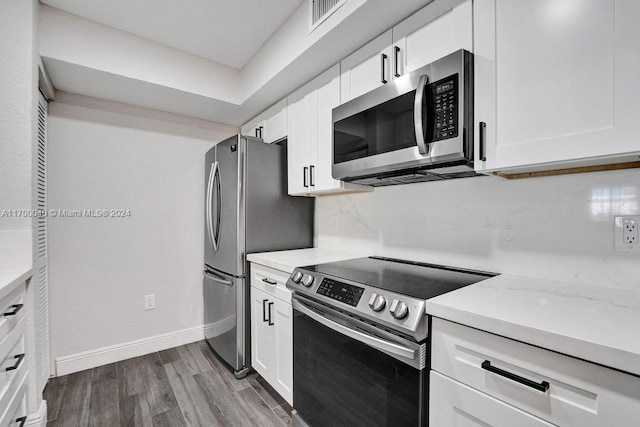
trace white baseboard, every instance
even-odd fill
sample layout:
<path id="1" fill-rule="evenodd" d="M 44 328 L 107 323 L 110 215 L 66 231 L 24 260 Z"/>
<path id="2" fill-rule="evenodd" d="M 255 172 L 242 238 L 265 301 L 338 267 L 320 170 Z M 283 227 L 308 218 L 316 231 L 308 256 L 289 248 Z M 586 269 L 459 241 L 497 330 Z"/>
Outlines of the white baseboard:
<path id="1" fill-rule="evenodd" d="M 176 331 L 169 333 L 141 339 L 78 353 L 56 358 L 55 361 L 55 375 L 60 376 L 76 372 L 155 352 L 195 342 L 204 339 L 204 325 Z M 216 324 L 208 328 L 215 328 Z"/>
<path id="2" fill-rule="evenodd" d="M 25 426 L 32 427 L 46 427 L 47 421 L 47 401 L 42 400 L 37 412 L 32 414 L 29 414 L 26 421 Z"/>

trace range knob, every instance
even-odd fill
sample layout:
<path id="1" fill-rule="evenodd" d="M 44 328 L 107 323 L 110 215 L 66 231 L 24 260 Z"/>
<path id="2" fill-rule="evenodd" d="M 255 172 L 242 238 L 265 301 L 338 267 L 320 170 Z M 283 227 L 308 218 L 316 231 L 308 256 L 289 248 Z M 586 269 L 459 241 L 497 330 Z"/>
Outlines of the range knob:
<path id="1" fill-rule="evenodd" d="M 386 304 L 386 300 L 384 296 L 373 293 L 370 298 L 368 304 L 371 309 L 376 312 L 380 311 L 384 308 Z"/>
<path id="2" fill-rule="evenodd" d="M 292 275 L 291 280 L 295 283 L 299 283 L 301 280 L 303 276 L 303 275 L 301 272 L 297 271 Z"/>
<path id="3" fill-rule="evenodd" d="M 301 280 L 302 284 L 306 287 L 310 287 L 313 283 L 314 281 L 314 277 L 310 275 L 308 275 L 304 274 Z"/>
<path id="4" fill-rule="evenodd" d="M 393 317 L 397 319 L 401 319 L 407 316 L 409 310 L 407 304 L 401 301 L 397 300 L 393 300 L 393 301 L 390 307 L 390 311 Z"/>

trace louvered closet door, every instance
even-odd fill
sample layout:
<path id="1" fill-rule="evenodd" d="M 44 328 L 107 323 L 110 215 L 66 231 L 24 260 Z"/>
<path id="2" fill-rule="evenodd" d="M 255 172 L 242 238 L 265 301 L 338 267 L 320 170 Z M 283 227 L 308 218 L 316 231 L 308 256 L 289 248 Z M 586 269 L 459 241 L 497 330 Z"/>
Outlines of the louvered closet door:
<path id="1" fill-rule="evenodd" d="M 44 388 L 50 375 L 49 346 L 48 303 L 47 230 L 47 217 L 39 214 L 36 225 L 36 256 L 34 262 L 34 303 L 35 325 L 36 377 L 37 391 L 41 392 Z M 36 173 L 36 207 L 39 212 L 47 212 L 47 172 L 46 168 L 47 150 L 47 101 L 40 93 L 38 107 L 38 122 L 37 147 L 35 163 Z"/>

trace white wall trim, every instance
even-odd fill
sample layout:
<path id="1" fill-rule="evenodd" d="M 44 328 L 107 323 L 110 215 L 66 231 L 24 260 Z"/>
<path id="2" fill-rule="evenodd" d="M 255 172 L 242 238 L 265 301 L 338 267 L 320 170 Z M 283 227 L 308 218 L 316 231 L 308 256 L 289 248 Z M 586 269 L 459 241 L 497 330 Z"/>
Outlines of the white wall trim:
<path id="1" fill-rule="evenodd" d="M 199 326 L 118 344 L 56 358 L 55 361 L 55 375 L 60 376 L 96 367 L 139 356 L 187 344 L 204 339 L 204 325 Z"/>
<path id="2" fill-rule="evenodd" d="M 47 421 L 47 402 L 44 400 L 42 400 L 39 407 L 37 412 L 28 415 L 26 424 L 25 425 L 29 427 L 36 427 L 34 426 L 46 427 Z"/>

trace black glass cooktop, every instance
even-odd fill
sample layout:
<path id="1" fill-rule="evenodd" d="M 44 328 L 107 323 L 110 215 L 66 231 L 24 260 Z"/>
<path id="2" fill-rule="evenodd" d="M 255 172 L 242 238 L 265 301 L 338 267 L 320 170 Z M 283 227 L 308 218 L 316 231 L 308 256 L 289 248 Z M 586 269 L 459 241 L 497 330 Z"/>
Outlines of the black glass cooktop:
<path id="1" fill-rule="evenodd" d="M 302 267 L 306 270 L 356 282 L 420 299 L 428 299 L 486 279 L 497 274 L 422 263 L 379 257 L 368 257 Z"/>

